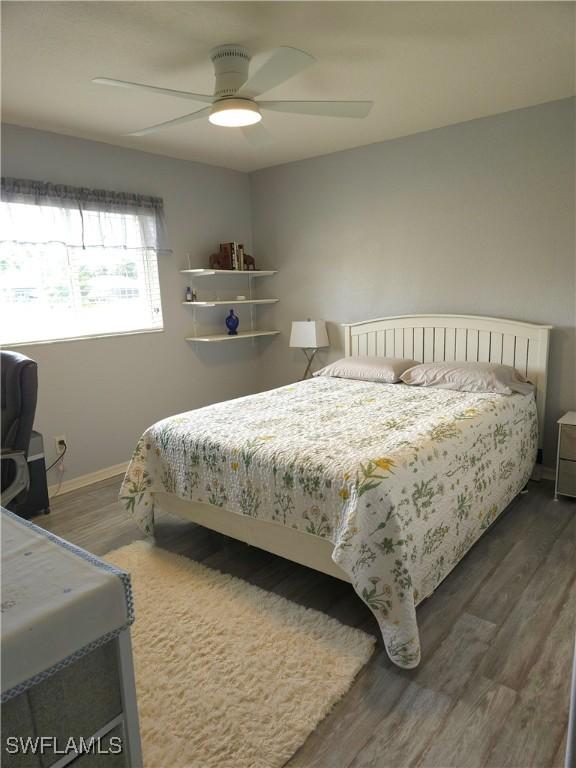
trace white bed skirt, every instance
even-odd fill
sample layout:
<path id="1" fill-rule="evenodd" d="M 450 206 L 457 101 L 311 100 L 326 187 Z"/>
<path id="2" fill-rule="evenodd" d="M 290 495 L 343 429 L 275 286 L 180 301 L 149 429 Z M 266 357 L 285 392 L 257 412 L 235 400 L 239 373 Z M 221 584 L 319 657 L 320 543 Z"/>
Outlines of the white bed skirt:
<path id="1" fill-rule="evenodd" d="M 251 545 L 350 583 L 350 578 L 332 559 L 334 545 L 326 539 L 290 528 L 273 522 L 246 516 L 208 504 L 183 500 L 172 494 L 158 492 L 153 494 L 157 506 L 162 510 L 215 531 L 245 542 Z"/>

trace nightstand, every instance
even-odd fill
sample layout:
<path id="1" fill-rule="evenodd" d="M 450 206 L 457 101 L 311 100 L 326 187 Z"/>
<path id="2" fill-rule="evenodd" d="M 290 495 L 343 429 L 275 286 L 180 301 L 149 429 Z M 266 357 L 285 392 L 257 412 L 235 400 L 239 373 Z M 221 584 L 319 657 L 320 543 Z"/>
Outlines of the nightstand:
<path id="1" fill-rule="evenodd" d="M 560 495 L 576 497 L 576 412 L 572 411 L 567 413 L 557 421 L 559 427 L 557 461 L 555 495 L 555 499 Z"/>

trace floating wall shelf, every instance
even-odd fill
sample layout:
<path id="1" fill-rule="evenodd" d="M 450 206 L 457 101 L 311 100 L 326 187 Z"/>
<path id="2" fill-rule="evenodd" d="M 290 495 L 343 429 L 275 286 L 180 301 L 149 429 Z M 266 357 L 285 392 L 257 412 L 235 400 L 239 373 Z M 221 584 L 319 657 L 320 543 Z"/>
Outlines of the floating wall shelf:
<path id="1" fill-rule="evenodd" d="M 198 342 L 209 343 L 216 342 L 231 341 L 249 338 L 254 338 L 264 336 L 269 336 L 278 335 L 281 331 L 273 330 L 269 330 L 267 331 L 254 331 L 240 332 L 236 335 L 220 334 L 214 334 L 202 336 L 189 337 L 185 340 L 192 342 Z"/>
<path id="2" fill-rule="evenodd" d="M 249 329 L 240 331 L 235 335 L 230 335 L 226 333 L 215 333 L 203 334 L 197 329 L 196 312 L 192 312 L 193 326 L 193 336 L 187 337 L 186 341 L 207 343 L 231 341 L 242 339 L 253 339 L 266 336 L 277 336 L 280 332 L 276 330 L 259 330 L 255 328 L 254 305 L 274 304 L 280 300 L 276 298 L 256 298 L 253 294 L 253 283 L 252 278 L 276 275 L 277 270 L 226 270 L 198 268 L 179 270 L 192 280 L 198 277 L 211 277 L 218 278 L 224 276 L 247 277 L 247 297 L 243 299 L 227 299 L 187 301 L 181 303 L 193 309 L 225 307 L 240 305 L 249 305 L 250 320 Z"/>
<path id="3" fill-rule="evenodd" d="M 183 274 L 189 274 L 196 277 L 219 275 L 238 276 L 259 277 L 270 276 L 276 274 L 277 270 L 235 270 L 189 269 L 179 270 Z"/>
<path id="4" fill-rule="evenodd" d="M 184 301 L 182 304 L 193 307 L 212 307 L 232 305 L 242 304 L 246 305 L 255 304 L 271 304 L 276 303 L 280 300 L 276 298 L 270 298 L 268 299 L 247 299 L 241 300 L 233 299 L 209 301 Z"/>

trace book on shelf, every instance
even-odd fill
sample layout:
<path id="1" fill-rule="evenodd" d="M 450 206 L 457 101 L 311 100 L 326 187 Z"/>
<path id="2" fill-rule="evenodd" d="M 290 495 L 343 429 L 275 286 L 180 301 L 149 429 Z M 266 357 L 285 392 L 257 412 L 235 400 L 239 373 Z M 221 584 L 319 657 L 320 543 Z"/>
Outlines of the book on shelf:
<path id="1" fill-rule="evenodd" d="M 236 242 L 220 243 L 220 252 L 225 258 L 226 263 L 230 264 L 229 269 L 235 271 L 245 271 L 244 254 L 244 245 Z"/>

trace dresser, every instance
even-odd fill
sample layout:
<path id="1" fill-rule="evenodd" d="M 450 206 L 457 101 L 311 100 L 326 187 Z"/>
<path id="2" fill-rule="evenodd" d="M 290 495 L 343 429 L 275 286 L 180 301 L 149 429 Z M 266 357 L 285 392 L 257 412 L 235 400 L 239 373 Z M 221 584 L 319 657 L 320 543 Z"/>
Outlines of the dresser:
<path id="1" fill-rule="evenodd" d="M 559 427 L 555 495 L 555 499 L 560 495 L 576 497 L 576 412 L 572 411 L 567 413 L 558 420 Z"/>

